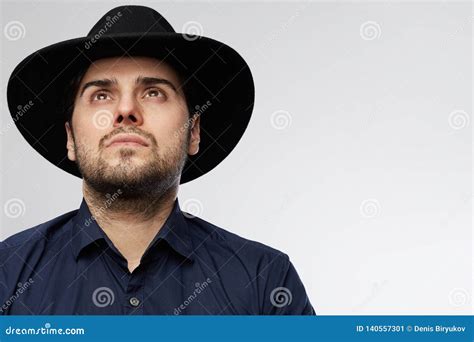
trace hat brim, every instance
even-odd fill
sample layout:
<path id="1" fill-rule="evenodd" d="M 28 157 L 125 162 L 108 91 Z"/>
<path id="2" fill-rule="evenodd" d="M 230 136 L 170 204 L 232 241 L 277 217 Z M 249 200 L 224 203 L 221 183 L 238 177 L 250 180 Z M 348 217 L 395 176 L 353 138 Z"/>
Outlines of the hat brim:
<path id="1" fill-rule="evenodd" d="M 64 125 L 65 117 L 60 104 L 62 94 L 79 69 L 98 59 L 116 56 L 147 56 L 162 59 L 180 69 L 180 73 L 197 88 L 199 96 L 194 106 L 204 106 L 209 100 L 211 104 L 203 110 L 199 107 L 201 132 L 200 149 L 197 154 L 188 158 L 183 170 L 180 183 L 186 183 L 207 173 L 227 157 L 237 144 L 248 126 L 254 103 L 254 85 L 252 75 L 248 65 L 240 55 L 228 45 L 206 37 L 188 36 L 177 33 L 155 33 L 146 35 L 122 34 L 101 37 L 93 43 L 86 37 L 68 40 L 45 47 L 25 58 L 13 71 L 8 82 L 7 97 L 10 113 L 18 129 L 30 145 L 47 160 L 65 171 L 78 177 L 82 177 L 75 163 L 68 159 L 66 145 L 67 137 Z"/>

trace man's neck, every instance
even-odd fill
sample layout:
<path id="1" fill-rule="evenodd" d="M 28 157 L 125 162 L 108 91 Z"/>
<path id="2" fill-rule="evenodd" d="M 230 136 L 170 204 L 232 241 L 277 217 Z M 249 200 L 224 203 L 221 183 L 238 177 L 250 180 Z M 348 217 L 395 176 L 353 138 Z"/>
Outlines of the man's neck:
<path id="1" fill-rule="evenodd" d="M 172 211 L 177 194 L 178 187 L 176 186 L 170 188 L 166 193 L 159 197 L 152 199 L 148 198 L 132 199 L 125 199 L 120 197 L 120 188 L 116 193 L 104 195 L 97 193 L 83 182 L 83 192 L 84 198 L 92 214 L 99 225 L 123 256 L 127 259 L 129 271 L 132 272 L 140 263 L 141 258 L 148 246 L 159 231 Z"/>

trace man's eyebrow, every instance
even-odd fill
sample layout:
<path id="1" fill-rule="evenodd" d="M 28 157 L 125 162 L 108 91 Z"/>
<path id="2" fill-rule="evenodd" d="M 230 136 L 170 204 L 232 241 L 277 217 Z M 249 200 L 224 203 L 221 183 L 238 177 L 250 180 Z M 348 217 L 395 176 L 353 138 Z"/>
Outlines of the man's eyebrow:
<path id="1" fill-rule="evenodd" d="M 140 84 L 144 86 L 148 86 L 158 84 L 163 84 L 167 85 L 171 88 L 177 93 L 177 89 L 173 83 L 167 79 L 155 77 L 151 77 L 139 76 L 136 80 L 136 85 Z"/>
<path id="2" fill-rule="evenodd" d="M 136 80 L 136 85 L 140 84 L 144 86 L 148 86 L 158 84 L 163 84 L 167 85 L 171 88 L 177 93 L 178 93 L 177 89 L 173 83 L 167 79 L 155 77 L 149 77 L 139 76 Z M 80 98 L 87 88 L 92 86 L 101 87 L 105 88 L 110 87 L 114 84 L 119 84 L 116 78 L 111 79 L 105 78 L 103 79 L 99 79 L 87 82 L 83 86 L 80 93 Z"/>
<path id="3" fill-rule="evenodd" d="M 80 93 L 80 97 L 82 97 L 83 94 L 88 87 L 96 86 L 97 87 L 106 87 L 104 88 L 110 87 L 114 84 L 117 84 L 118 82 L 116 78 L 110 79 L 107 78 L 103 79 L 99 79 L 91 81 L 88 82 L 84 84 Z"/>

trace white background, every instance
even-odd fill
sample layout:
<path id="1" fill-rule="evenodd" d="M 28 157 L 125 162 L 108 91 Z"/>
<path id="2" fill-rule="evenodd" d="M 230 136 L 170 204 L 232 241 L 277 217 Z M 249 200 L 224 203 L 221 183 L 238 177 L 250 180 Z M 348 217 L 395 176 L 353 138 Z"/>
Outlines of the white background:
<path id="1" fill-rule="evenodd" d="M 27 55 L 47 45 L 85 35 L 98 19 L 111 8 L 123 4 L 145 4 L 161 12 L 179 33 L 197 28 L 200 34 L 225 42 L 236 49 L 249 62 L 256 84 L 256 101 L 252 120 L 240 144 L 222 164 L 208 174 L 180 188 L 179 198 L 182 208 L 241 236 L 267 244 L 288 254 L 296 267 L 318 314 L 472 314 L 472 280 L 472 31 L 473 14 L 470 3 L 426 2 L 415 4 L 407 2 L 309 2 L 126 2 L 104 1 L 20 2 L 2 2 L 1 14 L 2 26 L 1 78 L 0 239 L 79 207 L 82 196 L 80 180 L 54 167 L 31 148 L 12 125 L 6 102 L 6 85 L 12 69 Z M 7 35 L 4 28 L 12 21 L 20 21 L 20 38 Z"/>

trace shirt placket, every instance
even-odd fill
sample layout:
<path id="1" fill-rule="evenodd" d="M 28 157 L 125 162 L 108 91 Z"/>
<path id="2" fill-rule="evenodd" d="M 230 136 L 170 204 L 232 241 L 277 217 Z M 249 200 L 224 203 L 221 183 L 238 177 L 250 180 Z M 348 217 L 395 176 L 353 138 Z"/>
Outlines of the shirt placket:
<path id="1" fill-rule="evenodd" d="M 140 315 L 144 315 L 144 307 L 143 303 L 145 298 L 144 297 L 144 281 L 145 273 L 138 266 L 128 277 L 128 283 L 126 289 L 124 301 L 125 310 L 127 314 Z"/>

